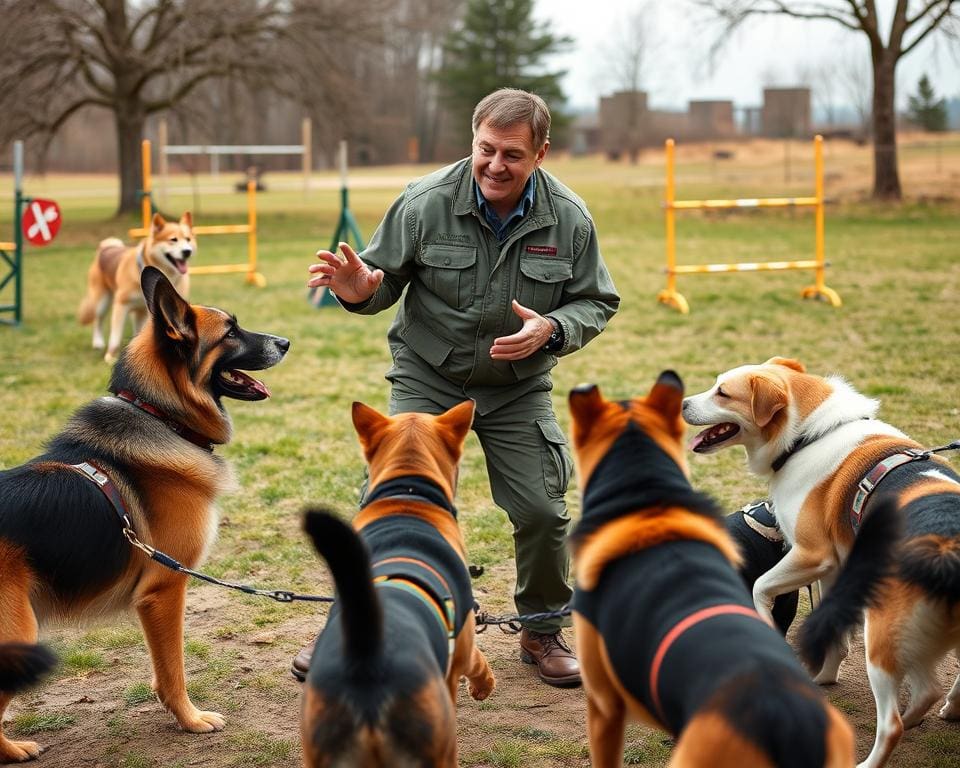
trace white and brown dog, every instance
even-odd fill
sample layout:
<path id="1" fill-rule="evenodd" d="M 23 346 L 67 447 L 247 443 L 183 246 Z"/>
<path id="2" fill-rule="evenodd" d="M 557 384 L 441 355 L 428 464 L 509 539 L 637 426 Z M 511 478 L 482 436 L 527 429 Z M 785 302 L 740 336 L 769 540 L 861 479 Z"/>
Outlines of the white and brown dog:
<path id="1" fill-rule="evenodd" d="M 867 607 L 865 633 L 868 673 L 877 708 L 877 733 L 873 748 L 861 767 L 874 768 L 884 765 L 905 729 L 918 724 L 942 692 L 935 678 L 935 666 L 950 649 L 960 654 L 960 476 L 944 461 L 894 427 L 876 418 L 879 403 L 857 392 L 843 378 L 809 375 L 798 361 L 776 357 L 762 364 L 742 366 L 719 375 L 713 388 L 685 399 L 682 413 L 688 424 L 709 426 L 694 438 L 690 448 L 699 454 L 743 444 L 751 471 L 769 481 L 769 491 L 781 529 L 791 548 L 784 558 L 754 584 L 754 598 L 758 611 L 769 618 L 775 597 L 819 579 L 828 594 L 815 626 L 808 629 L 801 641 L 806 656 L 814 662 L 823 661 L 816 681 L 834 683 L 847 648 L 843 633 L 860 619 L 860 608 Z M 896 506 L 905 537 L 891 536 L 887 546 L 896 562 L 889 572 L 882 552 L 877 552 L 875 569 L 866 557 L 856 568 L 844 567 L 863 518 L 890 504 Z M 960 681 L 958 677 L 938 715 L 945 719 L 960 719 Z M 897 695 L 904 680 L 910 688 L 910 702 L 901 717 Z"/>
<path id="2" fill-rule="evenodd" d="M 147 265 L 157 267 L 165 275 L 181 297 L 189 301 L 189 284 L 188 261 L 197 249 L 190 212 L 185 212 L 178 221 L 167 221 L 159 213 L 155 214 L 146 238 L 137 246 L 128 246 L 119 238 L 108 238 L 100 242 L 88 272 L 87 291 L 78 311 L 78 320 L 85 325 L 93 322 L 92 345 L 94 349 L 106 349 L 105 360 L 110 363 L 115 362 L 119 354 L 124 325 L 128 314 L 132 315 L 134 333 L 139 331 L 147 317 L 147 307 L 140 286 L 140 274 Z M 109 340 L 105 343 L 102 326 L 104 318 L 112 305 Z"/>

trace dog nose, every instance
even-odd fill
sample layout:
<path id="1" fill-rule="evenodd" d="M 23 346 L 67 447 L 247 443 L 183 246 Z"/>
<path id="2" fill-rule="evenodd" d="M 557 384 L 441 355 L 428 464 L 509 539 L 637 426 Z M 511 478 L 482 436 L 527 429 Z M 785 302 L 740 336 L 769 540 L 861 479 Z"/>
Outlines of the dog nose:
<path id="1" fill-rule="evenodd" d="M 193 252 L 191 248 L 185 248 L 181 250 L 181 254 L 184 259 L 188 259 L 192 254 L 192 252 Z"/>
<path id="2" fill-rule="evenodd" d="M 276 345 L 285 355 L 288 350 L 290 346 L 290 342 L 287 338 L 278 337 L 274 340 Z"/>

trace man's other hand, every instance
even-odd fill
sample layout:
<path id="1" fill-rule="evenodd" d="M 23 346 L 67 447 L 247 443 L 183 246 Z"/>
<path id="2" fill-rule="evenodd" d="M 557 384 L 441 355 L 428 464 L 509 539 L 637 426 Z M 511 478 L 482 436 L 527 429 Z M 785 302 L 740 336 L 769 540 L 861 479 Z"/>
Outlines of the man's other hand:
<path id="1" fill-rule="evenodd" d="M 549 319 L 522 305 L 514 299 L 512 303 L 513 311 L 523 320 L 523 325 L 517 333 L 495 339 L 490 351 L 490 355 L 492 359 L 510 361 L 524 359 L 542 349 L 549 339 L 554 330 L 553 324 Z"/>

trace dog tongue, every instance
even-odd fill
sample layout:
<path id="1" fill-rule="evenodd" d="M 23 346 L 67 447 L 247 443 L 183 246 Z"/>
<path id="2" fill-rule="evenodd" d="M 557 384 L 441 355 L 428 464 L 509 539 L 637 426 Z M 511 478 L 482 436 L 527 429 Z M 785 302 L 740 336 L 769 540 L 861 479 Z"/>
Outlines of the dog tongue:
<path id="1" fill-rule="evenodd" d="M 175 259 L 174 264 L 178 271 L 182 274 L 186 274 L 188 271 L 188 264 L 185 260 L 179 259 Z"/>
<path id="2" fill-rule="evenodd" d="M 696 435 L 696 436 L 691 439 L 688 445 L 688 451 L 696 452 L 699 446 L 703 445 L 705 438 L 705 434 L 710 430 L 706 430 Z"/>
<path id="3" fill-rule="evenodd" d="M 230 395 L 239 399 L 246 399 L 257 400 L 270 397 L 270 392 L 264 383 L 237 369 L 229 369 L 221 373 L 222 385 Z"/>

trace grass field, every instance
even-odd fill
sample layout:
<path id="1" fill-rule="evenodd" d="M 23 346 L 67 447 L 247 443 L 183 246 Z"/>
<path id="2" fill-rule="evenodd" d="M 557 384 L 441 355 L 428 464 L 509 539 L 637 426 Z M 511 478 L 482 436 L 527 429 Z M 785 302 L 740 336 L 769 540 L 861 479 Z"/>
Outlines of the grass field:
<path id="1" fill-rule="evenodd" d="M 725 368 L 778 355 L 797 357 L 816 373 L 842 373 L 863 392 L 882 399 L 881 415 L 927 445 L 960 438 L 960 316 L 960 143 L 954 137 L 938 146 L 919 139 L 901 152 L 906 201 L 898 206 L 869 203 L 869 149 L 827 144 L 827 283 L 843 297 L 842 308 L 799 300 L 800 290 L 813 281 L 809 271 L 680 277 L 678 288 L 690 302 L 691 314 L 684 317 L 654 302 L 663 278 L 662 154 L 651 151 L 637 167 L 591 158 L 549 158 L 546 166 L 585 198 L 597 222 L 602 250 L 623 298 L 622 309 L 599 339 L 557 366 L 554 399 L 562 425 L 568 425 L 565 394 L 576 382 L 595 381 L 613 398 L 644 392 L 664 367 L 679 371 L 690 392 L 701 391 Z M 299 532 L 299 511 L 307 502 L 323 502 L 349 515 L 354 510 L 363 467 L 350 419 L 350 403 L 357 399 L 384 410 L 387 402 L 385 333 L 393 312 L 370 318 L 310 306 L 306 300 L 306 269 L 318 247 L 328 247 L 340 208 L 334 176 L 317 174 L 306 198 L 299 178 L 267 174 L 259 205 L 259 268 L 269 283 L 262 290 L 245 285 L 239 276 L 197 276 L 192 283 L 192 301 L 233 310 L 245 327 L 287 336 L 293 345 L 284 363 L 263 375 L 274 396 L 262 403 L 228 402 L 235 426 L 235 442 L 218 451 L 233 461 L 242 491 L 223 499 L 220 535 L 205 570 L 231 580 L 309 592 L 329 590 L 326 574 Z M 56 681 L 15 702 L 12 731 L 52 745 L 43 766 L 298 765 L 297 687 L 284 673 L 290 657 L 322 622 L 312 607 L 277 605 L 194 585 L 189 595 L 187 663 L 192 694 L 201 706 L 225 713 L 228 730 L 212 737 L 181 735 L 149 694 L 149 669 L 139 628 L 126 621 L 46 632 L 63 659 Z M 112 219 L 117 191 L 112 177 L 27 178 L 26 194 L 59 200 L 65 223 L 53 246 L 27 249 L 24 264 L 24 323 L 0 330 L 0 469 L 33 457 L 77 406 L 105 392 L 109 370 L 74 317 L 95 245 L 102 237 L 122 235 L 138 221 Z M 582 721 L 549 727 L 502 688 L 487 703 L 464 710 L 472 721 L 460 729 L 462 766 L 586 766 Z M 691 213 L 678 215 L 678 263 L 813 258 L 812 213 L 771 211 L 728 215 Z M 719 162 L 703 147 L 679 147 L 678 198 L 804 195 L 813 192 L 809 145 L 792 144 L 787 181 L 782 144 L 734 145 L 735 158 Z M 506 516 L 491 503 L 478 442 L 469 438 L 458 501 L 471 560 L 487 568 L 476 586 L 485 610 L 512 611 L 512 538 Z M 244 217 L 244 197 L 231 191 L 234 179 L 174 177 L 161 208 L 172 216 L 191 208 L 198 224 L 241 222 Z M 691 460 L 694 483 L 732 509 L 763 493 L 737 450 Z M 362 169 L 352 173 L 351 207 L 366 237 L 405 182 L 428 167 Z M 960 746 L 957 730 L 912 743 L 911 761 L 894 765 L 952 765 Z M 243 261 L 246 241 L 240 235 L 201 238 L 195 265 Z M 628 764 L 662 765 L 668 751 L 651 732 L 632 729 Z M 488 634 L 480 639 L 499 676 L 518 675 L 515 646 Z M 0 174 L 0 240 L 10 239 L 12 181 Z M 522 669 L 518 696 L 544 688 Z M 567 498 L 577 514 L 576 481 Z"/>

